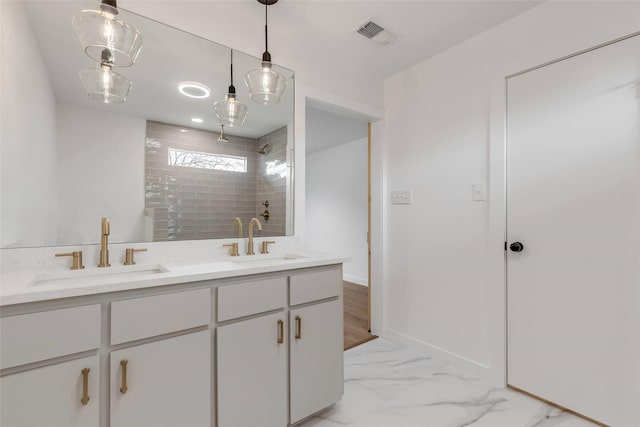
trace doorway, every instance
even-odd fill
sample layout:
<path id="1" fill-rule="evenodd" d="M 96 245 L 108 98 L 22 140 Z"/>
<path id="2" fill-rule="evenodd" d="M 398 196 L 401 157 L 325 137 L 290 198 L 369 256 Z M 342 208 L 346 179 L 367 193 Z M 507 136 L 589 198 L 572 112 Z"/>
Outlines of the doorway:
<path id="1" fill-rule="evenodd" d="M 635 35 L 508 78 L 507 83 L 507 245 L 507 376 L 509 386 L 604 425 L 627 427 L 640 425 L 640 364 L 640 138 L 640 35 Z"/>
<path id="2" fill-rule="evenodd" d="M 343 270 L 344 288 L 344 336 L 346 349 L 375 338 L 370 332 L 370 232 L 371 217 L 370 196 L 370 127 L 368 117 L 320 102 L 306 101 L 306 180 L 306 228 L 307 250 L 327 252 L 349 257 L 351 261 L 344 264 Z"/>

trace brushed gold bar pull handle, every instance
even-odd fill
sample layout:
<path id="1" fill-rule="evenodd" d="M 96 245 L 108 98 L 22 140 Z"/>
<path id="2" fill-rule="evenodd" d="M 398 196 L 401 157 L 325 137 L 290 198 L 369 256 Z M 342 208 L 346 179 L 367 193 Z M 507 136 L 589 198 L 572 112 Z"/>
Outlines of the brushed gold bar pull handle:
<path id="1" fill-rule="evenodd" d="M 284 324 L 283 320 L 279 319 L 277 322 L 278 326 L 278 336 L 277 343 L 279 344 L 283 344 L 284 342 Z"/>
<path id="2" fill-rule="evenodd" d="M 89 368 L 84 368 L 83 370 L 82 368 L 83 384 L 83 393 L 81 401 L 82 405 L 85 406 L 87 405 L 90 399 L 89 395 L 88 394 L 88 378 L 90 370 Z"/>
<path id="3" fill-rule="evenodd" d="M 128 390 L 127 383 L 127 368 L 128 360 L 124 359 L 120 362 L 122 373 L 121 386 L 120 390 L 121 394 L 126 394 L 127 390 Z"/>
<path id="4" fill-rule="evenodd" d="M 302 321 L 300 316 L 296 316 L 295 318 L 296 324 L 296 330 L 295 339 L 299 340 L 300 338 L 301 340 L 302 326 Z"/>

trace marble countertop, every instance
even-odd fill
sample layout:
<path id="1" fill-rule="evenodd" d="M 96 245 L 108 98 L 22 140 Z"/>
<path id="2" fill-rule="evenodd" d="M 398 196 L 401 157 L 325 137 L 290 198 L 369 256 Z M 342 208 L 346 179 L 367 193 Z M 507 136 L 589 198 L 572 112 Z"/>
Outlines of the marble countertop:
<path id="1" fill-rule="evenodd" d="M 131 266 L 113 266 L 105 269 L 87 265 L 84 270 L 35 269 L 16 271 L 0 275 L 0 306 L 26 303 L 136 289 L 140 289 L 168 285 L 265 273 L 343 263 L 347 258 L 320 253 L 306 252 L 289 252 L 287 253 L 233 257 L 209 261 L 175 261 L 163 263 L 138 264 Z"/>

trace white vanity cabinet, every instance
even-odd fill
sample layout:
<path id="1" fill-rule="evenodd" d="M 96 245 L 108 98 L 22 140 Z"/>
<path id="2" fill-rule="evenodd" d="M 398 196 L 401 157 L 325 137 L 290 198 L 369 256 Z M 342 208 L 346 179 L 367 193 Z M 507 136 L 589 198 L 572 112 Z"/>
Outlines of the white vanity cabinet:
<path id="1" fill-rule="evenodd" d="M 110 399 L 111 427 L 151 426 L 158 427 L 193 426 L 211 426 L 211 334 L 209 330 L 205 330 L 110 352 L 111 377 L 110 384 Z"/>
<path id="2" fill-rule="evenodd" d="M 3 306 L 0 319 L 0 427 L 126 427 L 143 426 L 166 427 L 287 427 L 340 400 L 343 392 L 342 269 L 336 262 L 324 265 L 154 286 L 144 289 L 135 287 L 95 294 Z"/>
<path id="3" fill-rule="evenodd" d="M 302 308 L 291 310 L 289 314 L 291 327 L 290 336 L 290 405 L 291 423 L 295 423 L 324 408 L 340 400 L 343 394 L 343 339 L 342 322 L 343 310 L 341 301 L 334 300 Z"/>
<path id="4" fill-rule="evenodd" d="M 286 314 L 282 312 L 217 327 L 217 363 L 218 427 L 282 427 L 287 425 L 287 355 L 286 330 Z"/>
<path id="5" fill-rule="evenodd" d="M 217 288 L 217 322 L 234 322 L 218 324 L 217 332 L 217 365 L 218 427 L 282 427 L 287 425 L 287 360 L 286 319 L 287 275 L 260 280 L 221 286 Z"/>
<path id="6" fill-rule="evenodd" d="M 212 343 L 211 338 L 212 331 L 208 328 L 195 332 L 183 333 L 189 329 L 207 327 L 211 321 L 211 292 L 208 288 L 111 302 L 111 345 L 118 345 L 143 339 L 151 339 L 177 333 L 182 334 L 110 351 L 110 427 L 151 426 L 157 427 L 194 426 L 211 426 Z"/>
<path id="7" fill-rule="evenodd" d="M 342 275 L 340 269 L 329 269 L 292 275 L 290 279 L 290 302 L 292 306 L 289 313 L 290 331 L 290 423 L 295 423 L 340 400 L 343 394 L 344 381 L 343 374 L 343 313 L 342 294 Z"/>
<path id="8" fill-rule="evenodd" d="M 65 362 L 59 363 L 4 376 L 0 380 L 0 426 L 7 427 L 99 427 L 99 388 L 100 372 L 98 355 Z M 84 375 L 88 375 L 85 392 Z"/>
<path id="9" fill-rule="evenodd" d="M 305 272 L 293 272 L 285 277 L 218 287 L 218 321 L 234 321 L 217 327 L 217 363 L 218 427 L 283 427 L 295 423 L 340 400 L 343 393 L 343 363 L 342 278 L 341 269 L 333 267 Z M 247 319 L 240 316 L 258 316 Z"/>
<path id="10" fill-rule="evenodd" d="M 100 321 L 101 313 L 99 304 L 83 306 L 3 317 L 0 321 L 0 365 L 4 371 L 0 381 L 0 426 L 5 427 L 99 427 L 99 395 L 100 367 L 99 358 L 95 353 L 100 344 Z M 86 357 L 91 351 L 95 354 Z"/>

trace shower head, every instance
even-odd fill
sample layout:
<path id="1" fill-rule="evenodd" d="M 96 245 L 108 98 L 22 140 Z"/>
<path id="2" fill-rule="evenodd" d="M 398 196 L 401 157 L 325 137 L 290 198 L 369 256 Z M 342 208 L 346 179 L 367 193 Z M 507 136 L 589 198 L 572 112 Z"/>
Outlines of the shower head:
<path id="1" fill-rule="evenodd" d="M 271 145 L 269 144 L 268 143 L 257 149 L 257 152 L 261 154 L 267 154 L 266 151 L 266 149 Z"/>
<path id="2" fill-rule="evenodd" d="M 217 142 L 221 143 L 225 143 L 229 142 L 224 133 L 224 126 L 225 125 L 221 124 L 221 132 Z"/>

